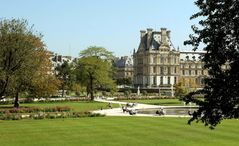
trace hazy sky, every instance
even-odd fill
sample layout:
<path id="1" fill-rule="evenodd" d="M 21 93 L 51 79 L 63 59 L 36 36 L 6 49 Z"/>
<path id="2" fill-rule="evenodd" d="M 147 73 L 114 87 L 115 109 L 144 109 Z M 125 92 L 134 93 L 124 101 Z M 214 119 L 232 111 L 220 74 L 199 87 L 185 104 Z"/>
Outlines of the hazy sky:
<path id="1" fill-rule="evenodd" d="M 102 46 L 113 52 L 117 56 L 130 55 L 134 48 L 138 49 L 139 41 L 139 31 L 148 28 L 152 28 L 159 31 L 161 27 L 165 27 L 171 31 L 171 39 L 175 47 L 179 46 L 181 50 L 191 50 L 190 46 L 184 46 L 182 41 L 186 40 L 191 32 L 191 26 L 193 22 L 189 20 L 190 16 L 198 10 L 193 2 L 195 0 L 0 0 L 0 18 L 23 18 L 28 20 L 29 24 L 34 24 L 35 29 L 44 35 L 44 41 L 49 50 L 65 55 L 78 56 L 79 52 L 89 46 Z"/>

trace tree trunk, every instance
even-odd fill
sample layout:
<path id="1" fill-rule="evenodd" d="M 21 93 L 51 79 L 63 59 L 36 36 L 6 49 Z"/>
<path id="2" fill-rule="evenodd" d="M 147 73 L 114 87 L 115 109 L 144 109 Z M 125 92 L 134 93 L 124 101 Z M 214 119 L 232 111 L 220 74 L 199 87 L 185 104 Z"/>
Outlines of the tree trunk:
<path id="1" fill-rule="evenodd" d="M 15 108 L 19 108 L 19 94 L 17 90 L 15 97 L 14 106 Z"/>

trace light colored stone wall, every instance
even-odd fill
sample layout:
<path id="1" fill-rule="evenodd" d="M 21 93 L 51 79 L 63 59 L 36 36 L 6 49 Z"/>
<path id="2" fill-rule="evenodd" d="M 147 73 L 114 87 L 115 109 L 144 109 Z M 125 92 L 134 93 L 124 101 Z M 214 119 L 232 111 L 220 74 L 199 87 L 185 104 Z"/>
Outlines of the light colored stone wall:
<path id="1" fill-rule="evenodd" d="M 141 33 L 141 42 L 137 51 L 133 54 L 134 60 L 134 85 L 143 87 L 152 88 L 157 87 L 163 84 L 164 85 L 175 84 L 179 82 L 180 80 L 184 80 L 186 85 L 188 85 L 191 83 L 197 84 L 197 88 L 203 86 L 202 81 L 204 77 L 208 75 L 207 70 L 203 70 L 203 63 L 197 58 L 196 60 L 194 55 L 192 60 L 186 60 L 188 59 L 181 60 L 181 55 L 188 57 L 187 55 L 191 52 L 185 53 L 181 53 L 173 47 L 170 38 L 170 31 L 162 27 L 161 32 L 156 32 L 149 29 L 143 33 Z M 154 41 L 160 42 L 159 47 L 155 48 L 156 47 L 149 43 Z M 153 40 L 157 38 L 159 40 Z M 195 55 L 198 57 L 198 54 Z"/>

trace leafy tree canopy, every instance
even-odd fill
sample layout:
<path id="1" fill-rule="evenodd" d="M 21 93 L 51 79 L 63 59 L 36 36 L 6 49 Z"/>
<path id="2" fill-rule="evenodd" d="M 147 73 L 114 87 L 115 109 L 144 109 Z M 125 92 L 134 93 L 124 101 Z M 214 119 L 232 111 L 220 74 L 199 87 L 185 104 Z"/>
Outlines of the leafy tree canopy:
<path id="1" fill-rule="evenodd" d="M 113 60 L 114 56 L 113 57 L 113 52 L 111 52 L 104 48 L 104 47 L 91 46 L 86 49 L 80 52 L 80 56 L 83 57 L 91 57 L 93 56 L 98 57 L 102 59 L 111 60 Z"/>
<path id="2" fill-rule="evenodd" d="M 205 87 L 201 90 L 188 94 L 183 100 L 187 102 L 193 102 L 199 105 L 199 110 L 193 113 L 193 117 L 189 121 L 190 124 L 193 120 L 200 121 L 213 128 L 223 119 L 238 118 L 239 116 L 239 54 L 239 0 L 198 0 L 194 3 L 199 7 L 200 11 L 192 16 L 191 19 L 194 19 L 198 18 L 202 20 L 199 21 L 199 26 L 193 25 L 192 29 L 195 33 L 190 35 L 190 39 L 184 43 L 193 46 L 196 51 L 202 43 L 204 47 L 203 50 L 207 52 L 202 56 L 202 60 L 206 63 L 204 67 L 209 71 L 209 77 L 205 81 Z M 194 98 L 194 95 L 199 93 L 204 95 L 204 100 L 201 100 Z"/>
<path id="3" fill-rule="evenodd" d="M 34 75 L 32 76 L 31 83 L 32 81 L 29 91 L 30 94 L 36 97 L 48 97 L 56 94 L 61 82 L 56 77 L 52 72 L 52 64 L 49 58 L 50 58 L 50 53 L 44 50 L 42 51 L 37 53 L 36 57 L 34 58 L 37 59 L 40 63 L 40 64 L 37 69 L 36 68 Z"/>
<path id="4" fill-rule="evenodd" d="M 128 77 L 124 78 L 120 78 L 116 79 L 117 86 L 118 85 L 128 85 L 128 86 L 132 85 L 132 78 L 131 77 Z"/>
<path id="5" fill-rule="evenodd" d="M 19 92 L 20 93 L 24 91 L 28 91 L 34 87 L 37 87 L 34 81 L 35 80 L 39 79 L 40 75 L 44 75 L 41 70 L 45 67 L 42 63 L 45 58 L 46 53 L 45 46 L 41 39 L 42 39 L 42 35 L 34 31 L 32 26 L 29 28 L 27 20 L 17 19 L 13 19 L 11 20 L 5 19 L 0 21 L 0 96 L 11 96 L 15 97 L 15 101 L 14 106 L 17 107 L 19 106 L 18 101 Z"/>
<path id="6" fill-rule="evenodd" d="M 61 82 L 62 98 L 64 95 L 64 93 L 66 86 L 69 90 L 72 87 L 73 83 L 75 80 L 73 65 L 69 63 L 66 61 L 65 60 L 62 64 L 57 66 L 55 70 L 56 70 L 56 74 L 58 78 Z"/>
<path id="7" fill-rule="evenodd" d="M 80 82 L 87 87 L 87 89 L 88 95 L 89 93 L 92 101 L 94 98 L 94 92 L 98 87 L 98 89 L 109 88 L 114 88 L 115 86 L 115 84 L 113 80 L 111 75 L 112 73 L 112 69 L 111 64 L 107 61 L 106 61 L 94 56 L 90 57 L 84 57 L 80 59 L 79 59 L 76 69 L 77 67 L 77 77 Z"/>

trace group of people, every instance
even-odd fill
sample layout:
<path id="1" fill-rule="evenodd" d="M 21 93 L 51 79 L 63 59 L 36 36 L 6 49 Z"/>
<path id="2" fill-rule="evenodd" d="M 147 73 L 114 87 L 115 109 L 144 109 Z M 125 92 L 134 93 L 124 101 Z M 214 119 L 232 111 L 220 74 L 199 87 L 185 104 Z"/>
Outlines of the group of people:
<path id="1" fill-rule="evenodd" d="M 155 114 L 160 115 L 164 115 L 165 114 L 165 110 L 164 112 L 163 108 L 161 108 L 155 112 L 157 113 Z"/>
<path id="2" fill-rule="evenodd" d="M 129 104 L 131 103 L 128 103 L 124 106 L 122 106 L 123 113 L 127 112 L 131 115 L 135 115 L 136 114 L 136 110 L 134 109 L 129 109 L 127 108 L 131 108 L 137 105 L 135 103 Z"/>
<path id="3" fill-rule="evenodd" d="M 138 104 L 132 103 L 128 103 L 124 106 L 122 106 L 122 109 L 123 113 L 127 113 L 127 112 L 131 115 L 135 115 L 136 114 L 136 110 L 134 109 L 128 109 L 131 108 L 137 105 Z M 165 110 L 164 112 L 163 108 L 161 108 L 155 112 L 157 113 L 155 114 L 160 115 L 165 115 Z M 108 103 L 108 107 L 112 109 L 112 104 L 110 103 Z"/>

